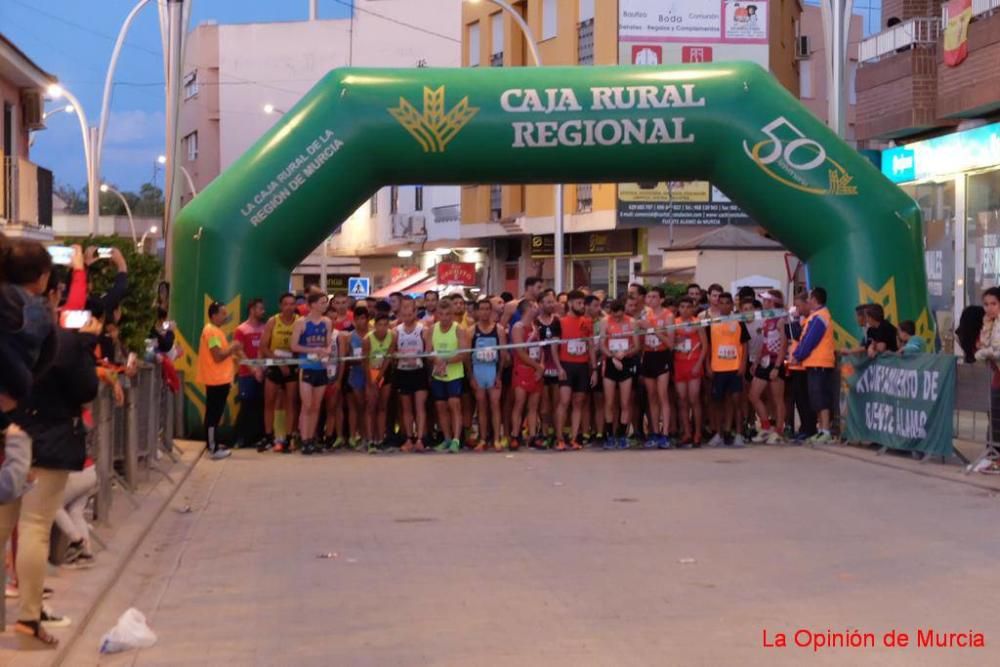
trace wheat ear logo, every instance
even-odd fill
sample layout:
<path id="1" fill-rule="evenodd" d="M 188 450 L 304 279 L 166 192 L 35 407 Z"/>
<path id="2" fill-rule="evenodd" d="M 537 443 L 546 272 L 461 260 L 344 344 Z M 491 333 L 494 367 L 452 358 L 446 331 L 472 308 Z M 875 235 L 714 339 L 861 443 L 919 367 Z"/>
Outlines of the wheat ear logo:
<path id="1" fill-rule="evenodd" d="M 469 106 L 468 97 L 464 98 L 445 114 L 445 86 L 434 89 L 424 86 L 423 113 L 419 112 L 410 102 L 401 97 L 398 107 L 388 109 L 389 113 L 419 142 L 425 152 L 435 153 L 444 152 L 447 146 L 478 112 L 479 108 Z"/>

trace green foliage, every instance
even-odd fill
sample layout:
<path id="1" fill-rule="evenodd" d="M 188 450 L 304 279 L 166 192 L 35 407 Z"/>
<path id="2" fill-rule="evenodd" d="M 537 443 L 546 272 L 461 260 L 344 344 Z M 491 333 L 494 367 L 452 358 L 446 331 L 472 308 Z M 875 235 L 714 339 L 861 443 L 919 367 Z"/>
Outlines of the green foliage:
<path id="1" fill-rule="evenodd" d="M 144 352 L 144 342 L 156 320 L 156 295 L 162 269 L 161 263 L 155 256 L 139 253 L 131 241 L 120 237 L 94 237 L 86 241 L 86 246 L 107 247 L 117 247 L 124 255 L 128 268 L 128 288 L 122 304 L 122 313 L 120 339 L 127 350 L 139 353 Z M 90 293 L 97 295 L 106 293 L 111 286 L 116 272 L 114 264 L 107 260 L 98 260 L 88 269 L 88 281 Z M 74 242 L 69 238 L 68 243 Z"/>
<path id="2" fill-rule="evenodd" d="M 127 201 L 134 217 L 162 217 L 164 210 L 164 195 L 162 189 L 152 183 L 145 183 L 141 185 L 138 193 L 122 190 L 122 195 Z M 78 190 L 67 184 L 61 184 L 55 188 L 55 194 L 67 204 L 68 212 L 74 214 L 86 214 L 88 210 L 88 195 L 87 188 L 83 187 Z M 126 215 L 126 209 L 120 198 L 112 191 L 100 193 L 99 206 L 101 215 Z"/>
<path id="3" fill-rule="evenodd" d="M 668 282 L 658 285 L 664 290 L 667 297 L 671 297 L 675 299 L 679 299 L 686 295 L 687 291 L 687 283 L 671 282 Z"/>

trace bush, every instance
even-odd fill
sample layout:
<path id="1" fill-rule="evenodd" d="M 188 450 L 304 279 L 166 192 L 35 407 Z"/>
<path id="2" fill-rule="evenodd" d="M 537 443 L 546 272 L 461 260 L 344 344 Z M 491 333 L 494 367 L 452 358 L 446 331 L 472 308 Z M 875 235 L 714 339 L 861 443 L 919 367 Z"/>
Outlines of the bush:
<path id="1" fill-rule="evenodd" d="M 120 338 L 127 351 L 141 354 L 144 350 L 144 342 L 155 322 L 157 288 L 163 267 L 157 257 L 138 252 L 130 239 L 114 236 L 100 236 L 85 240 L 82 246 L 116 247 L 123 253 L 128 266 L 128 289 L 121 305 L 122 313 L 120 328 Z M 90 294 L 100 295 L 106 293 L 111 286 L 116 272 L 114 264 L 105 260 L 99 260 L 90 266 L 88 272 L 88 285 Z M 66 244 L 77 243 L 80 239 L 65 239 Z"/>

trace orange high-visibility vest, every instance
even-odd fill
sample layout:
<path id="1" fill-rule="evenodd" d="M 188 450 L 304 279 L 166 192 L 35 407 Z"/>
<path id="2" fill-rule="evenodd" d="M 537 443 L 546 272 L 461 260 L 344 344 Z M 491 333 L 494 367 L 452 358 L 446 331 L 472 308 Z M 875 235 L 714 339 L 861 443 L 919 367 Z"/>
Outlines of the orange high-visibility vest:
<path id="1" fill-rule="evenodd" d="M 737 321 L 711 324 L 711 367 L 714 372 L 734 372 L 740 370 L 743 360 L 743 345 L 741 339 L 742 330 L 741 323 Z"/>
<path id="2" fill-rule="evenodd" d="M 825 330 L 823 337 L 803 363 L 804 368 L 835 368 L 836 360 L 832 320 L 828 309 L 824 307 L 811 314 L 807 319 L 802 336 L 804 341 L 810 325 L 814 320 L 819 319 L 825 324 Z"/>

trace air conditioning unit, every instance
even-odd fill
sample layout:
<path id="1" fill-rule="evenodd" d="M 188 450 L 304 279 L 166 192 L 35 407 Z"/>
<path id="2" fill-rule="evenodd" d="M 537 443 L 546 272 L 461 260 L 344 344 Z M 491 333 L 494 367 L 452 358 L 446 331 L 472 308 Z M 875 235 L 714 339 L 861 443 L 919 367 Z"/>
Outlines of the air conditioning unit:
<path id="1" fill-rule="evenodd" d="M 22 102 L 24 123 L 28 130 L 32 131 L 44 129 L 45 125 L 43 117 L 44 113 L 44 100 L 41 91 L 35 90 L 29 90 L 22 93 Z"/>
<path id="2" fill-rule="evenodd" d="M 426 236 L 426 216 L 422 215 L 409 215 L 410 231 L 413 236 Z"/>
<path id="3" fill-rule="evenodd" d="M 796 47 L 795 58 L 798 60 L 803 60 L 810 59 L 812 52 L 810 35 L 800 35 L 796 40 Z"/>
<path id="4" fill-rule="evenodd" d="M 408 215 L 394 214 L 391 216 L 392 234 L 392 238 L 396 239 L 407 238 L 411 233 L 411 222 Z"/>

